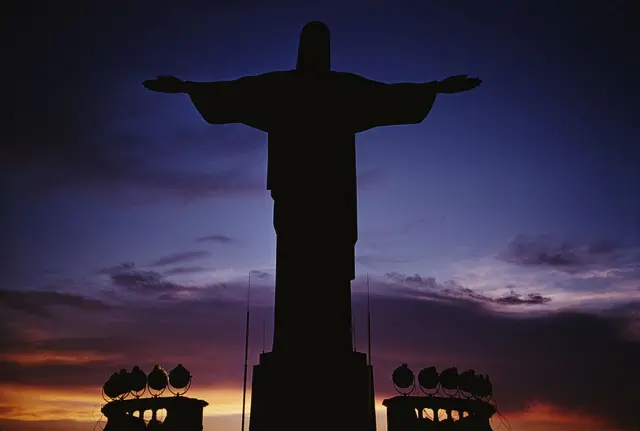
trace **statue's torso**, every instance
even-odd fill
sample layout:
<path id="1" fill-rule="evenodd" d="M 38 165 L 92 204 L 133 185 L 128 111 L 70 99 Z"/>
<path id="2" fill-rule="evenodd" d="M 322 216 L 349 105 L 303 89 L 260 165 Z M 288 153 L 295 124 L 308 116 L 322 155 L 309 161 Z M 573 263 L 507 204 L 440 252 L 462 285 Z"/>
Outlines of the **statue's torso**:
<path id="1" fill-rule="evenodd" d="M 295 191 L 303 189 L 311 193 L 340 193 L 344 190 L 350 189 L 355 185 L 356 175 L 355 142 L 355 135 L 339 131 L 318 129 L 314 131 L 298 132 L 270 132 L 268 138 L 268 165 L 267 188 L 284 192 L 288 190 Z"/>
<path id="2" fill-rule="evenodd" d="M 308 76 L 292 71 L 280 71 L 252 77 L 261 88 L 262 95 L 260 104 L 264 104 L 263 112 L 270 117 L 271 129 L 277 129 L 294 133 L 296 129 L 308 133 L 312 131 L 316 133 L 324 132 L 331 133 L 345 132 L 355 134 L 353 117 L 357 114 L 357 101 L 362 98 L 360 84 L 369 80 L 352 74 L 339 72 L 330 72 L 324 75 Z"/>
<path id="3" fill-rule="evenodd" d="M 292 70 L 261 75 L 259 79 L 271 81 L 264 87 L 269 89 L 269 95 L 265 98 L 273 101 L 270 114 L 271 129 L 269 133 L 268 168 L 267 188 L 284 192 L 301 188 L 316 193 L 350 191 L 355 186 L 356 174 L 355 145 L 355 135 L 349 126 L 351 105 L 354 89 L 350 93 L 345 77 L 355 75 L 332 72 L 321 76 L 307 77 Z"/>

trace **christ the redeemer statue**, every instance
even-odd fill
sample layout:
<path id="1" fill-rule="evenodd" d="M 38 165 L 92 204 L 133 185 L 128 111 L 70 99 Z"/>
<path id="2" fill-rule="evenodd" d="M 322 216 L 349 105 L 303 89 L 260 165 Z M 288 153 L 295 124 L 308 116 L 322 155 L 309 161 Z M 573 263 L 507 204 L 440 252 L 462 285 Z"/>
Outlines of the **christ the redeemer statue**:
<path id="1" fill-rule="evenodd" d="M 420 123 L 428 115 L 438 94 L 458 93 L 475 88 L 482 81 L 462 75 L 452 76 L 438 82 L 385 84 L 355 74 L 332 71 L 330 67 L 330 47 L 329 30 L 323 23 L 311 22 L 304 27 L 300 39 L 296 69 L 266 73 L 229 81 L 207 82 L 190 82 L 167 76 L 143 82 L 146 88 L 159 92 L 188 94 L 199 113 L 210 124 L 241 123 L 268 133 L 268 160 L 267 187 L 274 201 L 274 227 L 277 235 L 276 292 L 273 351 L 301 348 L 306 341 L 314 348 L 338 344 L 345 349 L 352 349 L 350 283 L 355 277 L 354 249 L 357 239 L 357 228 L 355 134 L 377 127 Z"/>
<path id="2" fill-rule="evenodd" d="M 377 127 L 421 123 L 431 110 L 437 95 L 462 92 L 477 87 L 482 81 L 462 75 L 452 76 L 438 82 L 385 84 L 355 74 L 331 71 L 329 30 L 323 23 L 311 22 L 301 32 L 296 68 L 226 81 L 199 83 L 166 76 L 143 82 L 146 88 L 157 92 L 187 94 L 203 118 L 210 124 L 241 123 L 268 133 L 268 160 L 267 187 L 274 201 L 274 226 L 277 236 L 274 335 L 272 352 L 261 354 L 260 365 L 254 367 L 250 431 L 301 429 L 325 430 L 334 427 L 332 415 L 308 417 L 309 411 L 330 400 L 343 429 L 375 431 L 373 396 L 372 369 L 366 361 L 366 355 L 353 351 L 350 283 L 355 277 L 354 251 L 357 238 L 357 202 L 355 134 Z M 291 395 L 289 386 L 304 373 L 314 380 L 313 389 L 303 396 Z M 334 386 L 339 383 L 343 386 L 338 395 Z"/>

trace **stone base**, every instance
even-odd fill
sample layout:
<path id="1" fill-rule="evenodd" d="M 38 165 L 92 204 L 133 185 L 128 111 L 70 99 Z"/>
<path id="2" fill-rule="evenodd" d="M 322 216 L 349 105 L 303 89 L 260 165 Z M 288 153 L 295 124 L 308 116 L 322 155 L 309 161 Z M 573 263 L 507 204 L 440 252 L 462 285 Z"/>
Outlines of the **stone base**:
<path id="1" fill-rule="evenodd" d="M 491 431 L 490 418 L 496 411 L 494 406 L 482 400 L 443 396 L 398 396 L 384 400 L 383 404 L 387 409 L 387 425 L 388 431 L 409 431 L 448 430 L 457 431 Z M 431 410 L 431 418 L 425 413 L 427 409 Z M 440 412 L 444 412 L 444 417 L 440 418 Z M 452 412 L 456 412 L 457 416 L 453 417 Z"/>
<path id="2" fill-rule="evenodd" d="M 372 368 L 366 361 L 366 353 L 352 352 L 336 357 L 322 357 L 322 351 L 312 357 L 291 358 L 291 354 L 280 358 L 273 352 L 260 354 L 260 363 L 253 368 L 251 409 L 249 431 L 315 430 L 322 431 L 341 429 L 352 431 L 375 431 L 376 427 L 375 417 L 373 375 Z"/>
<path id="3" fill-rule="evenodd" d="M 208 405 L 207 401 L 181 396 L 173 396 L 171 397 L 153 397 L 112 401 L 102 407 L 102 412 L 108 419 L 104 431 L 146 430 L 160 424 L 151 422 L 147 427 L 143 419 L 145 411 L 151 411 L 154 419 L 158 410 L 165 409 L 167 413 L 165 418 L 161 425 L 161 429 L 171 431 L 203 431 L 203 409 Z M 138 415 L 134 416 L 137 411 Z"/>

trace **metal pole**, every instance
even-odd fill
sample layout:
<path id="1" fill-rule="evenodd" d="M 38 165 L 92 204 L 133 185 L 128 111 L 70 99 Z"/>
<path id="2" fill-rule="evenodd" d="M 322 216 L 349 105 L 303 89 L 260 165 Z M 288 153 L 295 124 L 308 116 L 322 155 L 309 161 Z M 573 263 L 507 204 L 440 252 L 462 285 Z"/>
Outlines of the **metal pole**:
<path id="1" fill-rule="evenodd" d="M 245 338 L 244 366 L 243 389 L 242 414 L 241 431 L 245 431 L 245 417 L 246 401 L 247 379 L 248 350 L 249 338 L 250 309 L 250 301 L 251 281 L 250 272 L 249 275 L 249 281 L 247 297 L 246 323 Z"/>

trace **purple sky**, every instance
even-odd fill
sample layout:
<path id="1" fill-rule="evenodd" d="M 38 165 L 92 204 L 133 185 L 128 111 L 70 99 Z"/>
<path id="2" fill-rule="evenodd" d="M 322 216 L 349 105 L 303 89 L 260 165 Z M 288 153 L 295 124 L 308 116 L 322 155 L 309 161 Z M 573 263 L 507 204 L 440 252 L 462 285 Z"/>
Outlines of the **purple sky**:
<path id="1" fill-rule="evenodd" d="M 266 135 L 241 125 L 211 126 L 203 121 L 186 96 L 150 93 L 141 86 L 143 80 L 167 74 L 194 81 L 226 79 L 295 67 L 299 31 L 308 20 L 325 20 L 332 32 L 332 68 L 387 82 L 425 82 L 461 73 L 483 78 L 483 85 L 468 93 L 439 96 L 428 118 L 419 125 L 383 128 L 358 135 L 359 221 L 356 292 L 362 292 L 364 274 L 371 274 L 374 297 L 374 353 L 379 396 L 391 394 L 387 375 L 402 361 L 417 368 L 428 365 L 470 367 L 495 375 L 496 395 L 515 416 L 532 403 L 602 419 L 614 429 L 637 425 L 623 402 L 612 401 L 632 392 L 640 361 L 640 135 L 637 124 L 640 89 L 633 1 L 571 2 L 497 1 L 477 2 L 459 0 L 446 2 L 367 2 L 363 9 L 333 1 L 268 7 L 259 2 L 182 2 L 180 7 L 157 2 L 83 4 L 74 9 L 24 1 L 3 18 L 4 49 L 2 123 L 2 194 L 4 201 L 0 339 L 0 387 L 98 387 L 114 369 L 146 360 L 192 363 L 205 387 L 239 387 L 241 375 L 243 306 L 248 272 L 256 271 L 255 328 L 270 320 L 275 257 L 271 199 L 265 189 Z M 57 361 L 28 361 L 42 352 L 91 352 L 103 359 L 74 367 Z M 11 397 L 0 395 L 0 418 L 23 418 L 26 407 Z M 170 336 L 182 355 L 154 348 L 157 338 Z M 130 324 L 161 333 L 141 341 L 127 331 Z M 357 326 L 364 328 L 361 302 L 356 295 Z M 256 354 L 262 342 L 256 328 L 252 346 Z M 579 378 L 588 373 L 595 380 L 585 388 Z M 221 374 L 207 375 L 209 364 L 216 364 Z M 577 367 L 560 374 L 561 367 Z"/>

